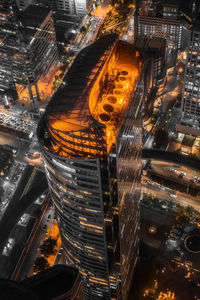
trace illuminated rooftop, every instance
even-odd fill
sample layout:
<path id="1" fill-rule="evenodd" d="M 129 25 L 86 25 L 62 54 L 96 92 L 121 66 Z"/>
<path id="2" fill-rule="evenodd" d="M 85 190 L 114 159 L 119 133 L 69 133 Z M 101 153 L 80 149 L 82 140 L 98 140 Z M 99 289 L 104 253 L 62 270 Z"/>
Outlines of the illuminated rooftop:
<path id="1" fill-rule="evenodd" d="M 116 35 L 112 34 L 103 37 L 88 47 L 83 49 L 79 54 L 64 79 L 65 86 L 59 89 L 49 104 L 42 121 L 44 133 L 39 134 L 39 138 L 43 136 L 51 140 L 49 145 L 44 143 L 47 149 L 61 156 L 74 156 L 76 150 L 86 157 L 94 156 L 95 150 L 94 151 L 95 132 L 95 128 L 101 128 L 106 142 L 108 152 L 111 144 L 115 142 L 115 138 L 125 111 L 130 101 L 131 97 L 141 66 L 141 58 L 139 52 L 131 45 L 123 41 L 119 41 Z M 82 133 L 88 132 L 89 128 L 92 130 L 93 136 L 82 137 Z M 86 148 L 86 150 L 80 149 L 80 144 Z M 73 144 L 74 152 L 71 150 Z"/>

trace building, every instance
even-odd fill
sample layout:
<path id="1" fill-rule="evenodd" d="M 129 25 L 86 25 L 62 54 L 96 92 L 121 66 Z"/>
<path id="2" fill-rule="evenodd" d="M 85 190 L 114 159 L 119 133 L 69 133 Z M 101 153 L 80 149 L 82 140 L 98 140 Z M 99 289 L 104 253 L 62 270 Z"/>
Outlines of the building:
<path id="1" fill-rule="evenodd" d="M 151 55 L 152 59 L 151 60 L 151 65 L 153 76 L 154 81 L 153 85 L 155 86 L 160 83 L 163 83 L 166 73 L 166 40 L 162 38 L 157 38 L 155 37 L 151 38 L 144 37 L 136 39 L 134 44 L 139 50 L 144 52 L 147 55 Z"/>
<path id="2" fill-rule="evenodd" d="M 184 14 L 185 18 L 191 23 L 191 27 L 189 39 L 189 45 L 187 51 L 187 57 L 185 67 L 184 83 L 182 99 L 182 118 L 190 121 L 192 125 L 199 125 L 200 117 L 200 57 L 200 5 L 198 1 L 191 1 L 193 5 L 191 6 L 190 10 L 185 11 Z M 194 123 L 196 119 L 196 124 Z"/>
<path id="3" fill-rule="evenodd" d="M 186 62 L 184 84 L 182 102 L 182 117 L 188 119 L 192 119 L 193 122 L 195 119 L 200 120 L 200 64 L 200 25 L 194 27 L 191 34 L 190 41 L 189 49 L 187 53 L 187 58 Z"/>
<path id="4" fill-rule="evenodd" d="M 39 93 L 37 83 L 39 79 L 42 75 L 46 76 L 52 66 L 57 64 L 59 59 L 58 54 L 54 24 L 52 12 L 49 8 L 40 7 L 35 5 L 30 5 L 26 10 L 22 12 L 20 18 L 23 24 L 23 30 L 22 30 L 25 40 L 26 50 L 28 55 L 28 59 L 26 62 L 26 66 L 29 84 L 28 87 L 30 86 L 29 91 L 32 100 L 37 95 L 36 99 L 39 99 Z M 23 84 L 23 81 L 20 83 Z"/>
<path id="5" fill-rule="evenodd" d="M 181 10 L 182 6 L 182 2 L 178 0 L 174 1 L 174 0 L 161 0 L 159 1 L 152 1 L 151 5 L 148 9 L 148 12 L 142 8 L 143 0 L 142 2 L 138 1 L 136 3 L 136 7 L 135 20 L 136 24 L 135 27 L 136 33 L 135 37 L 144 37 L 144 36 L 152 38 L 152 37 L 165 38 L 166 40 L 166 45 L 169 50 L 174 49 L 183 51 L 187 47 L 188 41 L 189 31 L 190 25 L 183 19 Z"/>
<path id="6" fill-rule="evenodd" d="M 45 0 L 37 0 L 37 3 L 48 7 L 50 6 L 55 13 L 63 14 L 76 15 L 82 17 L 84 16 L 91 11 L 93 7 L 93 3 L 92 0 L 73 0 L 75 1 L 69 0 L 53 0 L 49 1 Z"/>
<path id="7" fill-rule="evenodd" d="M 151 6 L 147 5 L 148 11 L 144 9 L 144 1 L 140 1 L 136 1 L 135 24 L 135 41 L 139 38 L 150 38 L 154 37 L 165 38 L 168 50 L 167 54 L 168 60 L 168 66 L 174 66 L 176 62 L 176 51 L 172 56 L 172 50 L 181 51 L 187 50 L 187 57 L 185 67 L 185 72 L 184 85 L 182 99 L 182 119 L 186 119 L 193 126 L 199 127 L 200 113 L 200 104 L 199 100 L 200 96 L 200 90 L 199 86 L 200 80 L 200 58 L 199 60 L 200 54 L 199 48 L 200 44 L 200 5 L 199 1 L 193 0 L 187 2 L 179 0 L 174 1 L 170 0 L 156 0 L 151 2 Z M 195 119 L 196 123 L 194 124 Z"/>
<path id="8" fill-rule="evenodd" d="M 48 300 L 67 300 L 84 300 L 84 298 L 80 276 L 77 269 L 70 266 L 62 265 L 57 265 L 53 267 L 43 271 L 36 275 L 19 282 L 4 279 L 0 279 L 1 297 L 2 300 L 6 299 L 35 300 L 43 299 Z"/>
<path id="9" fill-rule="evenodd" d="M 71 42 L 73 42 L 77 36 L 77 35 L 80 31 L 80 30 L 83 25 L 83 19 L 76 15 L 73 15 L 73 16 L 60 13 L 55 14 L 57 15 L 55 22 L 55 26 L 56 38 L 58 45 L 64 43 L 65 46 Z"/>
<path id="10" fill-rule="evenodd" d="M 142 121 L 142 108 L 151 90 L 151 81 L 148 66 L 136 48 L 126 42 L 118 40 L 116 35 L 112 34 L 103 37 L 80 52 L 64 79 L 62 86 L 51 100 L 38 126 L 38 138 L 51 194 L 57 213 L 57 218 L 64 248 L 68 259 L 78 268 L 83 280 L 83 286 L 86 299 L 127 299 L 134 269 L 137 259 L 139 240 L 139 211 L 142 137 L 141 129 Z"/>
<path id="11" fill-rule="evenodd" d="M 9 0 L 10 1 L 1 1 L 0 12 L 0 39 L 1 43 L 0 44 L 0 91 L 7 91 L 11 90 L 15 88 L 14 78 L 13 77 L 13 73 L 16 72 L 14 67 L 17 64 L 14 55 L 17 51 L 17 45 L 19 48 L 20 34 L 17 30 L 17 14 L 16 7 L 13 1 Z M 14 66 L 12 67 L 12 62 Z"/>
<path id="12" fill-rule="evenodd" d="M 16 3 L 19 9 L 21 10 L 25 10 L 29 5 L 34 4 L 35 4 L 36 1 L 34 0 L 16 0 Z"/>
<path id="13" fill-rule="evenodd" d="M 52 13 L 50 9 L 31 5 L 20 14 L 14 2 L 10 0 L 9 1 L 3 0 L 0 10 L 0 37 L 1 41 L 0 48 L 0 86 L 1 96 L 6 104 L 8 101 L 10 91 L 14 91 L 18 93 L 18 96 L 26 87 L 28 90 L 27 95 L 32 101 L 34 109 L 35 107 L 35 101 L 40 99 L 37 83 L 40 77 L 47 74 L 51 66 L 58 62 L 58 54 L 55 35 L 55 31 L 52 17 Z"/>

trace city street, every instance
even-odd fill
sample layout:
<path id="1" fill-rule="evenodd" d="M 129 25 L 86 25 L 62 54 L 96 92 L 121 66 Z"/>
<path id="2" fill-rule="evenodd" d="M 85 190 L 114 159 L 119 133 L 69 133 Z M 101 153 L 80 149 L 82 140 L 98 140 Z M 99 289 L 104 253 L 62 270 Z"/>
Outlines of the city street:
<path id="1" fill-rule="evenodd" d="M 47 188 L 47 183 L 46 179 L 43 174 L 35 169 L 34 167 L 28 166 L 26 171 L 20 180 L 20 182 L 1 220 L 0 221 L 0 234 L 1 238 L 0 243 L 0 251 L 2 251 L 6 243 L 10 233 L 20 218 L 26 210 Z M 32 187 L 33 181 L 34 183 Z"/>
<path id="2" fill-rule="evenodd" d="M 200 197 L 197 198 L 187 194 L 182 193 L 178 191 L 176 191 L 176 198 L 172 197 L 171 194 L 173 190 L 170 191 L 166 189 L 167 190 L 164 190 L 160 189 L 160 187 L 153 184 L 142 184 L 142 189 L 143 193 L 145 193 L 151 195 L 152 197 L 156 197 L 160 199 L 161 200 L 167 200 L 173 203 L 177 203 L 183 206 L 188 207 L 186 206 L 191 206 L 198 211 L 200 211 L 200 204 L 199 206 L 200 201 Z"/>
<path id="3" fill-rule="evenodd" d="M 15 135 L 13 133 L 5 132 L 0 131 L 0 145 L 9 145 L 14 147 L 18 149 L 20 146 L 20 139 Z"/>
<path id="4" fill-rule="evenodd" d="M 156 165 L 152 164 L 150 169 L 149 172 L 153 172 L 162 176 L 167 179 L 170 178 L 171 181 L 174 181 L 183 185 L 189 186 L 195 189 L 200 190 L 200 182 L 197 181 L 197 179 L 194 183 L 193 181 L 195 177 L 195 176 L 199 175 L 198 172 L 195 172 L 196 174 L 195 175 L 191 173 L 189 169 L 187 169 L 187 174 L 183 176 L 179 176 L 184 173 L 183 172 L 180 168 L 174 167 L 176 168 L 171 168 L 164 166 L 160 165 Z M 194 173 L 194 171 L 192 172 Z M 200 177 L 199 178 L 200 180 Z"/>
<path id="5" fill-rule="evenodd" d="M 49 227 L 50 228 L 51 227 L 53 219 L 54 219 L 54 210 L 51 206 L 49 202 L 42 214 L 40 221 L 37 225 L 37 228 L 35 228 L 33 234 L 32 238 L 27 247 L 28 248 L 26 251 L 26 255 L 20 265 L 20 269 L 15 275 L 15 280 L 22 280 L 25 278 L 33 275 L 33 270 L 32 268 L 34 264 L 36 258 L 37 258 L 39 250 L 38 250 L 41 243 L 47 236 L 46 234 Z M 48 218 L 49 214 L 51 216 L 49 220 Z M 45 225 L 45 230 L 44 228 Z"/>

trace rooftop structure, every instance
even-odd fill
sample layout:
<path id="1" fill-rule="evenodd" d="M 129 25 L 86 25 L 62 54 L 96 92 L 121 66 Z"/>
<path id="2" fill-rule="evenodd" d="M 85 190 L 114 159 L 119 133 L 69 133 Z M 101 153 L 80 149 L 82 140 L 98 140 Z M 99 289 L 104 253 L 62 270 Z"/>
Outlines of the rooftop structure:
<path id="1" fill-rule="evenodd" d="M 56 16 L 55 24 L 56 38 L 57 42 L 63 43 L 70 43 L 70 41 L 72 41 L 76 38 L 77 34 L 82 26 L 83 20 L 79 16 L 75 15 L 72 16 L 70 15 L 59 13 L 57 13 Z"/>
<path id="2" fill-rule="evenodd" d="M 150 89 L 145 79 L 143 59 L 136 47 L 123 41 L 119 41 L 116 35 L 112 34 L 103 37 L 79 53 L 69 71 L 66 75 L 63 83 L 48 105 L 38 127 L 38 137 L 51 193 L 57 212 L 59 226 L 64 248 L 68 258 L 79 270 L 82 276 L 85 295 L 86 299 L 118 299 L 121 293 L 123 300 L 127 298 L 135 265 L 137 260 L 138 246 L 139 212 L 138 203 L 140 195 L 140 188 L 139 183 L 141 171 L 141 127 L 142 109 L 146 96 L 146 92 Z"/>
<path id="3" fill-rule="evenodd" d="M 86 49 L 88 59 L 83 61 L 84 53 L 84 49 L 78 57 L 64 80 L 67 86 L 64 90 L 61 90 L 60 94 L 53 99 L 46 110 L 46 121 L 50 139 L 54 146 L 52 150 L 55 153 L 66 157 L 87 155 L 87 157 L 92 157 L 103 154 L 100 148 L 95 151 L 94 147 L 90 147 L 90 140 L 86 141 L 87 146 L 83 154 L 79 149 L 79 144 L 71 143 L 73 140 L 70 136 L 70 132 L 74 131 L 74 138 L 79 139 L 79 131 L 83 131 L 87 128 L 94 127 L 98 127 L 105 131 L 110 145 L 113 143 L 112 138 L 116 138 L 117 129 L 123 117 L 124 112 L 127 107 L 134 84 L 139 72 L 141 64 L 139 61 L 139 51 L 134 52 L 130 46 L 120 48 L 119 45 L 117 55 L 110 57 L 111 53 L 111 49 L 105 51 L 107 47 L 114 48 L 113 36 L 108 36 L 102 40 L 99 40 L 88 49 Z M 104 92 L 100 90 L 104 83 Z M 104 75 L 105 69 L 109 72 Z M 135 53 L 135 58 L 130 57 Z M 136 64 L 130 63 L 131 59 Z M 107 150 L 109 153 L 110 146 Z M 108 43 L 105 43 L 106 38 Z M 111 72 L 108 71 L 111 67 Z M 77 71 L 79 75 L 77 78 Z"/>

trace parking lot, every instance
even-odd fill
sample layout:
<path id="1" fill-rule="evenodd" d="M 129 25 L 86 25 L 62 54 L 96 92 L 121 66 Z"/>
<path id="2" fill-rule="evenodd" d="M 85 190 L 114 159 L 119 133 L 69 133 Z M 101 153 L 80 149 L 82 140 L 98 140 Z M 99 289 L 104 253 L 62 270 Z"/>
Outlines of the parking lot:
<path id="1" fill-rule="evenodd" d="M 13 129 L 16 131 L 18 131 L 27 134 L 30 139 L 33 135 L 33 129 L 36 128 L 37 123 L 29 118 L 26 114 L 22 113 L 16 114 L 7 113 L 3 112 L 0 112 L 0 125 L 7 127 L 5 128 Z"/>

